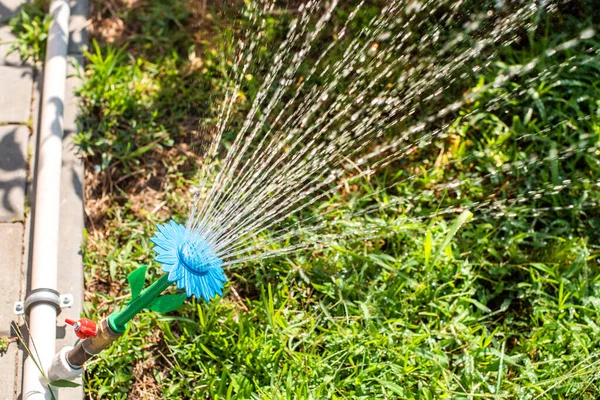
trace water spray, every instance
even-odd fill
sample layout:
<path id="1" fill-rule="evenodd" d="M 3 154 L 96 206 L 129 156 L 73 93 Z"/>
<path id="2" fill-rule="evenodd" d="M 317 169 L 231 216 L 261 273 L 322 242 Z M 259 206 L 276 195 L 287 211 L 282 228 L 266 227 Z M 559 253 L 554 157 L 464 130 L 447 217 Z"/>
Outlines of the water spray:
<path id="1" fill-rule="evenodd" d="M 173 221 L 166 224 L 157 226 L 157 231 L 151 240 L 155 245 L 154 249 L 157 254 L 154 260 L 161 264 L 164 274 L 144 290 L 145 282 L 146 266 L 141 267 L 132 272 L 127 278 L 131 288 L 132 295 L 131 300 L 119 310 L 115 311 L 98 324 L 88 319 L 84 318 L 77 321 L 67 320 L 68 324 L 73 325 L 76 334 L 81 340 L 73 347 L 66 347 L 56 354 L 48 374 L 50 382 L 61 380 L 71 380 L 81 375 L 85 362 L 111 345 L 126 331 L 127 325 L 136 315 L 145 309 L 163 313 L 170 312 L 180 307 L 187 298 L 192 296 L 207 301 L 222 295 L 223 285 L 227 280 L 222 267 L 222 262 L 213 250 L 211 244 L 198 233 L 190 230 Z M 174 294 L 161 294 L 174 283 L 185 292 Z"/>

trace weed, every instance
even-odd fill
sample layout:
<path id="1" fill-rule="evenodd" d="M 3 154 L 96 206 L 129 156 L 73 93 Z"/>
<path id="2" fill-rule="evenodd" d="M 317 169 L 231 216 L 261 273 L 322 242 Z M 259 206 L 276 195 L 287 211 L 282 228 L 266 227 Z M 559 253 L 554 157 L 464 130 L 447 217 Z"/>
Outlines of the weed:
<path id="1" fill-rule="evenodd" d="M 8 337 L 0 337 L 0 354 L 2 354 L 6 352 L 10 343 L 14 342 L 18 339 L 15 337 L 10 338 Z"/>
<path id="2" fill-rule="evenodd" d="M 43 60 L 46 50 L 46 45 L 51 16 L 45 12 L 45 6 L 43 1 L 36 1 L 31 4 L 23 4 L 22 8 L 8 21 L 8 25 L 11 27 L 11 31 L 16 37 L 15 41 L 9 49 L 8 54 L 18 51 L 23 62 L 31 59 L 35 63 Z"/>

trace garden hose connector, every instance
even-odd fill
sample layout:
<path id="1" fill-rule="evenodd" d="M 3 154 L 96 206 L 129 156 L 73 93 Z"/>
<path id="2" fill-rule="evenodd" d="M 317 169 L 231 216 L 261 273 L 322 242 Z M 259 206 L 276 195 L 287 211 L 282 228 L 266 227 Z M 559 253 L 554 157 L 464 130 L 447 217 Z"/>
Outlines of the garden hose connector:
<path id="1" fill-rule="evenodd" d="M 80 342 L 73 348 L 69 350 L 66 356 L 66 359 L 69 365 L 74 368 L 80 368 L 88 360 L 95 355 L 107 348 L 120 337 L 122 333 L 117 332 L 110 328 L 107 318 L 100 322 L 97 328 L 94 336 L 90 336 Z"/>
<path id="2" fill-rule="evenodd" d="M 70 346 L 66 346 L 57 353 L 55 355 L 52 361 L 52 363 L 48 371 L 48 378 L 49 382 L 54 382 L 60 380 L 66 380 L 70 381 L 75 379 L 82 375 L 83 369 L 81 366 L 77 367 L 73 366 L 68 362 L 67 357 L 68 353 L 74 349 L 74 348 Z"/>

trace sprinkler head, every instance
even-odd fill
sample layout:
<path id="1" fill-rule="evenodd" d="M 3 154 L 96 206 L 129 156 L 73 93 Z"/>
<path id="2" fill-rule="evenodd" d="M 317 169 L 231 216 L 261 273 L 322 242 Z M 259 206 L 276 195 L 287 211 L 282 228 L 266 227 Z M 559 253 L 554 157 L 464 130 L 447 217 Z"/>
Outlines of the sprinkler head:
<path id="1" fill-rule="evenodd" d="M 206 241 L 198 237 L 190 237 L 192 238 L 185 239 L 178 247 L 177 253 L 179 260 L 188 271 L 193 274 L 203 276 L 209 273 L 210 269 L 219 268 L 223 264 Z"/>
<path id="2" fill-rule="evenodd" d="M 156 256 L 154 260 L 162 264 L 162 270 L 167 273 L 169 282 L 177 282 L 178 288 L 185 290 L 188 297 L 194 295 L 199 298 L 209 301 L 218 295 L 222 295 L 223 286 L 227 279 L 224 274 L 222 266 L 223 263 L 207 240 L 198 233 L 187 229 L 171 220 L 169 224 L 157 225 L 158 230 L 151 240 L 155 245 Z"/>

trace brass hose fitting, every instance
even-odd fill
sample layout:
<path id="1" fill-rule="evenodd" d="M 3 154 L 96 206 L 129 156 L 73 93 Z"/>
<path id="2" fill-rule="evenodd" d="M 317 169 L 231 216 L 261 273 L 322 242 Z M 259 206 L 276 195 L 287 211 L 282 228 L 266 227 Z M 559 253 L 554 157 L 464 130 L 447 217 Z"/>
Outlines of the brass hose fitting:
<path id="1" fill-rule="evenodd" d="M 99 327 L 95 336 L 91 336 L 86 339 L 81 341 L 71 350 L 67 354 L 67 361 L 72 367 L 79 368 L 88 360 L 92 357 L 108 347 L 122 335 L 122 334 L 111 329 L 106 318 L 100 322 Z"/>

